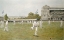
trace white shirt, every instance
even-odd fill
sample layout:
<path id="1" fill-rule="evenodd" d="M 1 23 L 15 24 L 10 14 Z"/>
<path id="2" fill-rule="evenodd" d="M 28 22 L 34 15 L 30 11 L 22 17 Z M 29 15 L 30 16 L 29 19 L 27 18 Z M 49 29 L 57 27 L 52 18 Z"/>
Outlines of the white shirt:
<path id="1" fill-rule="evenodd" d="M 39 23 L 38 22 L 34 22 L 33 25 L 33 27 L 38 27 L 39 25 Z"/>
<path id="2" fill-rule="evenodd" d="M 6 21 L 6 25 L 8 25 L 8 21 Z"/>

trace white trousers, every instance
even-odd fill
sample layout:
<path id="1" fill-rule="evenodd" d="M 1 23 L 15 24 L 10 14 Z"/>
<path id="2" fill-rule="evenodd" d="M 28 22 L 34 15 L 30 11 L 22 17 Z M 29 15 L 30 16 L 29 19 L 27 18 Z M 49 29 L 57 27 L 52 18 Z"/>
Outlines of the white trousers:
<path id="1" fill-rule="evenodd" d="M 35 34 L 33 35 L 37 35 L 38 27 L 31 27 L 32 30 L 35 29 Z"/>
<path id="2" fill-rule="evenodd" d="M 4 29 L 4 31 L 8 31 L 8 27 L 6 26 Z"/>
<path id="3" fill-rule="evenodd" d="M 35 35 L 37 35 L 37 33 L 38 27 L 35 27 Z"/>

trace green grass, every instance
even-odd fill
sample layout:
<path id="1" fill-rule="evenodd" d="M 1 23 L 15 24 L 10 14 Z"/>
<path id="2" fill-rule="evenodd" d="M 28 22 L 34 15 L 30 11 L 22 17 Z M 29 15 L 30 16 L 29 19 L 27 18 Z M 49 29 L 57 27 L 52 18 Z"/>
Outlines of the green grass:
<path id="1" fill-rule="evenodd" d="M 9 23 L 8 27 L 9 29 L 9 31 L 8 32 L 3 30 L 5 28 L 0 28 L 0 40 L 60 40 L 64 39 L 64 25 L 61 27 L 60 26 L 60 22 L 51 22 L 50 26 L 48 23 L 49 22 L 43 22 L 42 27 L 43 28 L 38 27 L 38 36 L 40 37 L 37 37 L 33 36 L 34 32 L 34 30 L 31 30 L 32 24 L 26 23 L 22 24 L 16 23 L 16 25 L 13 25 L 13 23 Z M 64 22 L 62 23 L 64 24 Z"/>

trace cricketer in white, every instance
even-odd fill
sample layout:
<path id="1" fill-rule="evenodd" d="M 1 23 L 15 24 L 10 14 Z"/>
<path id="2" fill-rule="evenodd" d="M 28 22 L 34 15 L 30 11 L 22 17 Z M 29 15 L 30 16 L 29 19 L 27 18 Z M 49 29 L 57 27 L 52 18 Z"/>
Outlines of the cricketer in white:
<path id="1" fill-rule="evenodd" d="M 35 22 L 34 20 L 33 27 L 31 27 L 32 30 L 35 29 L 35 34 L 33 35 L 37 36 L 37 33 L 39 24 L 36 20 Z"/>

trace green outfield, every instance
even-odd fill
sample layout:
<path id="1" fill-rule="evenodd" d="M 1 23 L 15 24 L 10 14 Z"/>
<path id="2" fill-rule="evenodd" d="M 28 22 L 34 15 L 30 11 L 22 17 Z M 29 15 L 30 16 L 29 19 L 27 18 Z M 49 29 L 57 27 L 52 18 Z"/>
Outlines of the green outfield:
<path id="1" fill-rule="evenodd" d="M 8 27 L 9 29 L 9 31 L 8 32 L 3 30 L 5 28 L 0 28 L 0 40 L 60 40 L 64 39 L 64 22 L 63 21 L 63 26 L 61 28 L 60 26 L 60 22 L 51 22 L 50 26 L 48 23 L 49 22 L 43 22 L 42 27 L 43 28 L 38 27 L 38 37 L 32 35 L 34 34 L 34 30 L 31 30 L 32 24 L 28 23 L 20 24 L 21 23 L 16 23 L 16 25 L 12 24 L 14 23 L 9 23 Z"/>

